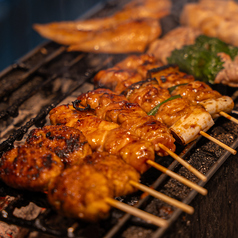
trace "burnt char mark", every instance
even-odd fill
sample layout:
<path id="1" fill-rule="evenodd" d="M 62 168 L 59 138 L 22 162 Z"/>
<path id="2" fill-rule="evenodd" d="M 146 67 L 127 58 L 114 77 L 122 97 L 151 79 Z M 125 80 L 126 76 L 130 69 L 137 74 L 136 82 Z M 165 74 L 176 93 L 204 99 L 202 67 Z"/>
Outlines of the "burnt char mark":
<path id="1" fill-rule="evenodd" d="M 155 68 L 148 70 L 148 73 L 152 72 L 150 73 L 155 73 L 161 71 L 162 71 L 171 67 L 177 67 L 177 65 L 173 64 L 167 64 L 169 65 L 160 66 L 162 67 Z"/>
<path id="2" fill-rule="evenodd" d="M 51 154 L 47 154 L 42 157 L 42 162 L 45 168 L 49 168 L 49 170 L 52 166 L 53 160 L 52 159 L 52 155 Z"/>
<path id="3" fill-rule="evenodd" d="M 149 79 L 144 80 L 131 84 L 128 88 L 121 92 L 121 96 L 122 95 L 126 97 L 129 97 L 133 92 L 135 89 L 139 89 L 141 87 L 146 83 L 149 82 L 153 82 L 153 81 L 157 83 L 157 80 L 154 78 L 147 78 Z"/>

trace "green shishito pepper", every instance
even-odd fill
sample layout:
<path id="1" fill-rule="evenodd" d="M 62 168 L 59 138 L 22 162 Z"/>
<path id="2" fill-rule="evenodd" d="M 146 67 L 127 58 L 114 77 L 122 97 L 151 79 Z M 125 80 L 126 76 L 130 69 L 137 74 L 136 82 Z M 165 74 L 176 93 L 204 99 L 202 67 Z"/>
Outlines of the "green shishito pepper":
<path id="1" fill-rule="evenodd" d="M 216 76 L 223 68 L 224 61 L 222 63 L 220 56 L 217 55 L 217 53 L 223 52 L 229 55 L 233 59 L 237 55 L 238 51 L 238 47 L 234 47 L 225 43 L 218 39 L 213 37 L 209 37 L 204 35 L 201 35 L 196 38 L 195 44 L 185 46 L 181 49 L 177 50 L 177 49 L 172 52 L 170 57 L 167 57 L 168 63 L 178 65 L 180 69 L 185 72 L 194 76 L 198 80 L 213 83 Z"/>
<path id="2" fill-rule="evenodd" d="M 174 86 L 168 88 L 169 93 L 172 93 L 177 87 L 186 85 L 189 83 L 184 83 L 182 84 L 178 84 Z"/>
<path id="3" fill-rule="evenodd" d="M 173 96 L 169 98 L 155 106 L 152 110 L 147 113 L 147 115 L 152 116 L 150 115 L 155 115 L 156 114 L 158 110 L 161 105 L 167 102 L 178 98 L 182 98 L 181 95 L 176 95 L 174 96 Z"/>

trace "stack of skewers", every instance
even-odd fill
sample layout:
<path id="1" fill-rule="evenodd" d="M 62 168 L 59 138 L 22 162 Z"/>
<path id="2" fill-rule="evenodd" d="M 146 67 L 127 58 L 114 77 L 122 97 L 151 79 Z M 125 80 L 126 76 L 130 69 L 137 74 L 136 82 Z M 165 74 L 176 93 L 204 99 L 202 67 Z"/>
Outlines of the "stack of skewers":
<path id="1" fill-rule="evenodd" d="M 47 193 L 48 200 L 54 209 L 66 216 L 82 219 L 88 221 L 95 222 L 108 216 L 111 205 L 141 218 L 158 226 L 165 227 L 169 224 L 165 220 L 120 202 L 112 198 L 129 194 L 139 189 L 178 208 L 190 214 L 194 211 L 192 207 L 149 188 L 140 183 L 140 176 L 152 166 L 200 193 L 206 196 L 207 190 L 155 162 L 155 153 L 161 157 L 170 155 L 200 179 L 206 182 L 206 176 L 200 172 L 174 153 L 176 149 L 175 142 L 186 145 L 201 135 L 213 141 L 232 153 L 236 154 L 235 150 L 210 136 L 206 133 L 214 124 L 213 119 L 221 115 L 230 119 L 229 113 L 233 108 L 234 104 L 231 98 L 211 89 L 207 84 L 195 80 L 193 76 L 183 73 L 174 65 L 165 66 L 153 56 L 148 54 L 130 56 L 110 69 L 100 71 L 94 78 L 94 82 L 98 89 L 82 94 L 71 104 L 59 106 L 50 111 L 51 125 L 31 131 L 24 145 L 16 147 L 4 153 L 0 162 L 0 178 L 8 185 L 15 188 Z M 161 1 L 147 0 L 146 4 L 139 0 L 134 1 L 117 14 L 107 18 L 58 24 L 53 23 L 45 26 L 35 24 L 35 29 L 44 36 L 61 44 L 70 45 L 69 50 L 83 50 L 89 52 L 105 52 L 113 53 L 144 52 L 147 46 L 161 34 L 161 30 L 157 20 L 169 12 L 170 1 Z M 129 20 L 132 6 L 138 10 L 137 18 Z M 128 33 L 128 26 L 133 26 L 133 39 Z M 139 37 L 142 28 L 148 31 L 143 37 Z M 148 6 L 147 11 L 142 10 L 144 5 Z M 157 3 L 158 10 L 152 7 Z M 115 22 L 117 27 L 111 27 Z"/>
<path id="2" fill-rule="evenodd" d="M 103 77 L 103 85 L 114 89 L 122 84 L 123 92 L 119 94 L 108 89 L 100 88 L 80 95 L 72 104 L 58 106 L 50 111 L 50 120 L 53 125 L 32 130 L 23 146 L 18 146 L 2 155 L 0 166 L 0 175 L 2 180 L 11 187 L 36 191 L 47 192 L 49 203 L 58 211 L 66 216 L 83 219 L 94 222 L 107 217 L 111 206 L 116 207 L 161 227 L 167 226 L 167 221 L 117 201 L 112 198 L 135 192 L 139 189 L 189 213 L 193 213 L 193 208 L 163 194 L 149 188 L 139 183 L 140 175 L 146 171 L 152 166 L 183 183 L 202 194 L 206 196 L 207 190 L 154 162 L 155 153 L 161 156 L 170 155 L 200 179 L 206 182 L 206 177 L 174 153 L 175 149 L 175 140 L 184 145 L 194 140 L 200 135 L 208 136 L 205 132 L 214 125 L 213 118 L 231 111 L 233 107 L 233 101 L 228 97 L 221 95 L 202 82 L 194 81 L 193 77 L 180 72 L 176 66 L 153 68 L 156 64 L 148 62 L 148 55 L 130 56 L 118 65 L 129 65 L 130 70 L 141 75 L 141 80 L 137 82 L 128 78 L 107 83 Z M 95 83 L 102 84 L 98 75 L 113 71 L 109 69 L 98 73 L 95 77 Z M 235 150 L 220 142 L 214 141 L 235 155 Z"/>

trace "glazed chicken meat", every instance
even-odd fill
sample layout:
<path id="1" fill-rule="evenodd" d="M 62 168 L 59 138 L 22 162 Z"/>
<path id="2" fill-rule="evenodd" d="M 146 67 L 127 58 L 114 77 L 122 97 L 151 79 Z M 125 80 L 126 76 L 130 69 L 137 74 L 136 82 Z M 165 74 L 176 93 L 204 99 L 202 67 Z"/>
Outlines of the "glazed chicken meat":
<path id="1" fill-rule="evenodd" d="M 30 146 L 34 146 L 43 147 L 48 149 L 55 153 L 61 160 L 65 165 L 71 165 L 76 164 L 83 158 L 87 155 L 91 154 L 92 152 L 91 148 L 85 137 L 82 132 L 74 128 L 63 126 L 58 125 L 58 126 L 51 125 L 49 126 L 45 126 L 39 129 L 33 129 L 29 134 L 27 138 L 26 143 Z"/>
<path id="2" fill-rule="evenodd" d="M 100 88 L 89 92 L 79 96 L 78 99 L 83 106 L 89 105 L 92 107 L 97 106 L 95 107 L 96 115 L 100 118 L 120 124 L 124 128 L 128 130 L 133 134 L 137 135 L 138 137 L 153 143 L 156 152 L 161 156 L 167 155 L 167 152 L 164 151 L 159 147 L 158 143 L 161 143 L 168 147 L 170 150 L 175 151 L 174 139 L 170 133 L 169 129 L 165 125 L 158 121 L 152 116 L 148 116 L 144 110 L 137 104 L 129 102 L 124 96 L 116 94 L 109 90 Z M 92 100 L 93 97 L 96 100 Z M 94 102 L 91 105 L 90 102 Z"/>
<path id="3" fill-rule="evenodd" d="M 64 168 L 64 164 L 62 163 L 60 158 L 54 153 L 44 147 L 35 147 L 24 145 L 16 147 L 9 151 L 5 152 L 1 158 L 0 165 L 0 174 L 1 180 L 11 187 L 19 189 L 24 189 L 36 191 L 44 191 L 48 189 L 48 185 L 51 179 L 61 174 Z"/>
<path id="4" fill-rule="evenodd" d="M 52 180 L 49 186 L 48 191 L 48 198 L 49 202 L 53 207 L 57 211 L 65 216 L 83 219 L 87 221 L 95 222 L 101 219 L 105 218 L 109 215 L 110 207 L 104 199 L 108 197 L 113 198 L 113 186 L 110 180 L 108 179 L 101 173 L 96 171 L 92 166 L 86 165 L 79 166 L 75 165 L 64 170 L 59 176 Z"/>
<path id="5" fill-rule="evenodd" d="M 124 128 L 120 127 L 117 123 L 111 122 L 106 121 L 99 118 L 90 111 L 86 110 L 83 111 L 77 110 L 71 105 L 62 105 L 55 108 L 50 111 L 50 120 L 53 125 L 65 125 L 76 128 L 82 131 L 89 143 L 93 151 L 104 151 L 108 152 L 112 154 L 119 154 L 126 162 L 134 167 L 138 171 L 141 173 L 145 172 L 150 166 L 145 162 L 148 160 L 154 160 L 154 147 L 152 143 L 143 139 L 141 139 Z"/>

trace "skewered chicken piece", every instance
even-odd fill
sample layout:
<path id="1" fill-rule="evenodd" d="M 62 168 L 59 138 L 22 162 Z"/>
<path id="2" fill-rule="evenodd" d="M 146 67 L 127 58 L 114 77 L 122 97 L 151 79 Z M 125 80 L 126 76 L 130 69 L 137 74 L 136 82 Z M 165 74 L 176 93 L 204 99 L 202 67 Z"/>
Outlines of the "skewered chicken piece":
<path id="1" fill-rule="evenodd" d="M 168 90 L 161 87 L 158 82 L 155 78 L 150 78 L 133 84 L 121 93 L 123 95 L 127 98 L 127 100 L 133 103 L 138 103 L 141 108 L 146 112 L 147 112 L 151 111 L 154 107 L 167 99 L 171 97 L 171 96 Z"/>
<path id="2" fill-rule="evenodd" d="M 99 71 L 94 78 L 94 84 L 99 87 L 106 87 L 112 89 L 115 93 L 120 93 L 132 84 L 140 81 L 145 79 L 147 74 L 148 70 L 161 66 L 161 63 L 156 60 L 152 55 L 146 54 L 140 55 L 133 55 L 129 56 L 125 59 L 117 64 L 113 67 L 108 69 Z"/>
<path id="3" fill-rule="evenodd" d="M 174 139 L 170 133 L 169 129 L 164 125 L 158 121 L 152 116 L 148 116 L 138 104 L 134 104 L 130 103 L 125 97 L 121 95 L 117 95 L 111 91 L 106 89 L 97 89 L 81 95 L 77 99 L 81 101 L 81 105 L 86 106 L 89 104 L 92 108 L 95 108 L 96 114 L 100 118 L 101 118 L 118 123 L 123 127 L 143 139 L 152 142 L 158 155 L 163 156 L 168 154 L 160 148 L 159 143 L 163 144 L 172 151 L 175 151 Z M 92 104 L 92 98 L 94 99 Z"/>
<path id="4" fill-rule="evenodd" d="M 193 82 L 196 79 L 191 75 L 187 74 L 179 70 L 179 67 L 175 65 L 167 65 L 161 67 L 148 70 L 147 74 L 147 78 L 155 78 L 158 82 L 160 87 L 167 89 L 174 86 L 187 83 Z"/>
<path id="5" fill-rule="evenodd" d="M 148 50 L 147 49 L 147 53 L 152 54 L 156 57 L 156 59 L 160 61 L 165 65 L 169 64 L 168 63 L 167 59 L 175 49 L 180 49 L 184 46 L 187 45 L 194 44 L 195 40 L 202 32 L 198 29 L 191 28 L 191 27 L 182 26 L 174 29 L 169 32 L 161 38 L 157 39 L 151 43 Z"/>
<path id="6" fill-rule="evenodd" d="M 144 52 L 148 44 L 158 37 L 161 33 L 161 28 L 159 22 L 155 19 L 139 19 L 137 20 L 131 20 L 123 22 L 112 27 L 108 29 L 103 29 L 92 31 L 85 31 L 76 29 L 62 27 L 55 23 L 51 23 L 43 25 L 38 24 L 34 25 L 34 29 L 42 36 L 46 38 L 54 41 L 61 44 L 69 45 L 68 51 L 78 51 L 100 53 L 119 53 L 140 52 Z M 129 33 L 127 29 L 131 29 Z"/>
<path id="7" fill-rule="evenodd" d="M 50 119 L 52 124 L 56 125 L 58 124 L 65 125 L 76 128 L 82 131 L 82 132 L 87 139 L 93 151 L 106 151 L 112 154 L 119 154 L 122 158 L 126 162 L 131 165 L 138 171 L 141 173 L 145 172 L 150 166 L 145 162 L 148 160 L 154 160 L 154 147 L 152 143 L 139 138 L 136 136 L 131 134 L 129 131 L 115 123 L 102 120 L 97 117 L 89 110 L 80 111 L 75 109 L 72 105 L 62 105 L 55 108 L 50 111 Z"/>
<path id="8" fill-rule="evenodd" d="M 47 190 L 49 182 L 53 178 L 58 176 L 64 170 L 64 165 L 61 161 L 59 157 L 54 153 L 44 147 L 36 147 L 24 145 L 15 148 L 11 150 L 4 153 L 1 159 L 0 166 L 0 177 L 5 183 L 11 187 L 19 189 L 24 189 L 36 191 L 43 191 Z"/>
<path id="9" fill-rule="evenodd" d="M 129 101 L 134 103 L 137 102 L 146 112 L 154 115 L 156 119 L 166 125 L 171 131 L 177 142 L 184 145 L 196 139 L 199 135 L 200 130 L 207 131 L 214 123 L 210 114 L 200 105 L 191 102 L 187 99 L 181 98 L 176 95 L 172 98 L 168 90 L 160 88 L 158 83 L 156 79 L 147 79 L 147 80 L 139 82 L 133 85 L 126 90 L 124 94 Z"/>
<path id="10" fill-rule="evenodd" d="M 96 222 L 100 219 L 106 218 L 109 214 L 110 209 L 110 205 L 130 213 L 159 226 L 163 227 L 168 226 L 167 221 L 148 213 L 113 199 L 113 186 L 110 180 L 101 173 L 93 168 L 95 167 L 85 164 L 80 166 L 75 165 L 63 171 L 63 173 L 52 181 L 49 186 L 48 199 L 51 205 L 60 213 L 65 216 L 83 219 L 92 222 Z"/>
<path id="11" fill-rule="evenodd" d="M 121 196 L 132 193 L 138 190 L 137 189 L 137 188 L 131 185 L 129 181 L 134 181 L 138 183 L 140 178 L 140 174 L 131 166 L 123 161 L 119 156 L 107 153 L 108 152 L 94 152 L 93 154 L 86 156 L 82 162 L 88 165 L 93 166 L 96 171 L 101 173 L 108 179 L 112 182 L 114 195 L 116 197 Z"/>
<path id="12" fill-rule="evenodd" d="M 171 93 L 171 95 L 173 95 L 180 94 L 182 97 L 187 99 L 191 101 L 191 102 L 198 103 L 203 106 L 210 113 L 213 118 L 220 116 L 219 112 L 223 111 L 228 113 L 232 110 L 234 106 L 234 102 L 231 98 L 227 96 L 223 96 L 218 92 L 214 90 L 209 86 L 206 83 L 198 81 L 194 81 L 186 85 L 182 85 L 174 89 Z"/>
<path id="13" fill-rule="evenodd" d="M 65 216 L 83 219 L 89 221 L 93 221 L 95 222 L 108 216 L 110 210 L 110 206 L 105 200 L 105 198 L 113 198 L 113 186 L 110 180 L 105 177 L 102 173 L 96 171 L 92 166 L 87 165 L 79 166 L 75 165 L 66 169 L 57 177 L 49 183 L 48 194 L 48 198 L 49 202 L 57 211 Z"/>
<path id="14" fill-rule="evenodd" d="M 59 126 L 61 125 L 56 126 L 50 125 L 52 126 L 45 126 L 40 129 L 32 129 L 27 138 L 26 142 L 28 146 L 32 146 L 43 147 L 48 149 L 56 154 L 66 166 L 76 164 L 86 156 L 92 153 L 91 147 L 90 146 L 82 132 L 74 128 L 69 127 L 65 126 Z"/>

